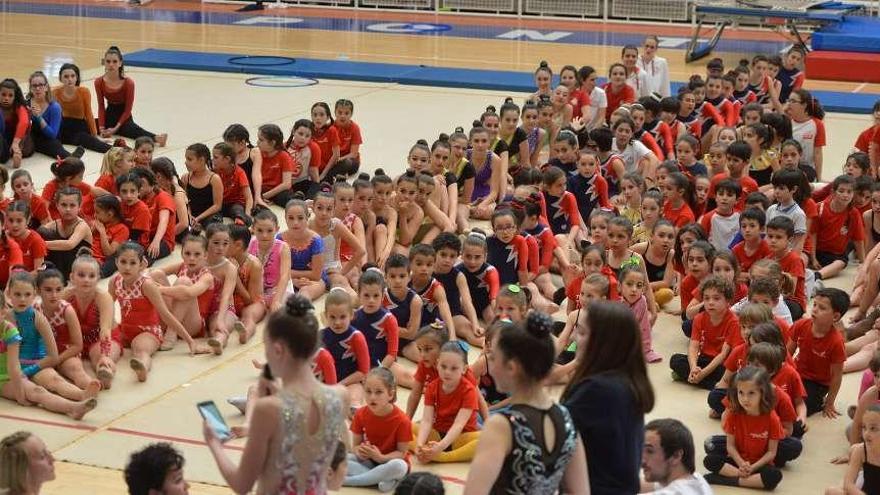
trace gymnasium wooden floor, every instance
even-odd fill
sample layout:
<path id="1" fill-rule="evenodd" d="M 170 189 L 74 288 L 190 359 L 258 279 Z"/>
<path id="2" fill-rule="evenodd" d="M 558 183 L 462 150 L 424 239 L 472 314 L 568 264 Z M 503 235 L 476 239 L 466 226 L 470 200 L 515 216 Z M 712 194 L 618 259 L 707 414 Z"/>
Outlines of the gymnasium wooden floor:
<path id="1" fill-rule="evenodd" d="M 102 73 L 98 62 L 107 46 L 117 44 L 125 53 L 149 47 L 259 54 L 429 64 L 456 67 L 532 70 L 542 58 L 557 67 L 568 62 L 605 67 L 618 56 L 619 46 L 591 46 L 586 58 L 584 49 L 571 44 L 340 32 L 174 22 L 114 19 L 11 12 L 0 3 L 0 74 L 23 80 L 32 70 L 43 69 L 53 80 L 61 63 L 73 60 L 82 67 L 85 84 Z M 127 453 L 155 440 L 173 441 L 187 456 L 186 476 L 195 482 L 192 493 L 228 493 L 201 439 L 200 421 L 194 405 L 199 400 L 215 399 L 231 424 L 238 424 L 242 417 L 225 404 L 225 397 L 242 394 L 255 375 L 249 360 L 262 354 L 259 336 L 246 346 L 231 344 L 224 356 L 188 358 L 181 349 L 158 355 L 154 374 L 145 385 L 135 383 L 132 373 L 123 364 L 113 390 L 101 394 L 99 407 L 81 423 L 5 401 L 0 402 L 0 436 L 18 429 L 31 429 L 45 439 L 56 456 L 58 480 L 45 486 L 44 494 L 120 493 L 125 489 L 119 469 L 125 464 Z M 381 166 L 391 172 L 403 171 L 407 150 L 418 138 L 432 139 L 437 134 L 474 120 L 488 104 L 499 104 L 507 93 L 321 80 L 316 86 L 286 89 L 246 87 L 245 75 L 130 68 L 129 73 L 138 83 L 134 116 L 143 127 L 170 134 L 169 147 L 156 152 L 171 157 L 182 171 L 183 149 L 193 142 L 216 143 L 227 123 L 241 122 L 254 132 L 258 125 L 273 121 L 286 130 L 295 119 L 307 116 L 311 102 L 345 97 L 356 102 L 355 120 L 363 127 L 366 141 L 363 150 L 367 170 Z M 838 483 L 844 472 L 826 461 L 846 449 L 842 433 L 847 421 L 812 418 L 803 457 L 787 468 L 779 493 L 816 493 L 819 487 Z M 704 393 L 671 383 L 666 362 L 649 368 L 659 399 L 652 417 L 678 416 L 692 428 L 700 452 L 703 438 L 720 430 L 720 424 L 707 418 Z M 857 132 L 867 125 L 866 116 L 829 115 L 830 144 L 826 151 L 826 176 L 834 176 Z M 656 348 L 666 357 L 686 349 L 686 341 L 677 329 L 677 317 L 663 314 L 655 328 Z M 202 6 L 195 2 L 157 0 L 148 9 L 200 11 L 203 15 L 230 12 L 230 6 Z M 459 493 L 467 472 L 466 464 L 426 467 L 446 477 L 448 493 Z M 667 26 L 612 25 L 599 28 L 643 33 L 653 28 L 669 36 L 682 36 L 686 29 Z M 660 49 L 672 64 L 674 80 L 699 69 L 684 66 L 682 50 Z M 34 156 L 25 163 L 39 185 L 49 180 L 48 159 Z M 847 376 L 837 404 L 840 411 L 855 400 L 857 376 Z M 338 10 L 288 9 L 264 15 L 344 16 L 349 14 Z M 815 86 L 844 91 L 880 91 L 880 87 L 861 87 L 848 83 L 825 83 Z M 100 156 L 88 152 L 86 180 L 95 180 L 100 164 Z M 84 6 L 97 6 L 137 13 L 116 2 L 80 3 Z M 541 29 L 565 29 L 569 22 L 541 21 Z M 845 288 L 852 278 L 852 270 L 828 285 Z M 733 38 L 760 39 L 776 35 L 733 32 Z M 374 12 L 356 15 L 371 21 L 396 17 Z M 734 62 L 741 54 L 724 52 L 725 59 Z M 233 442 L 230 452 L 236 455 L 242 444 Z M 362 490 L 344 489 L 342 493 L 368 493 Z M 427 23 L 438 16 L 425 16 Z M 442 17 L 434 22 L 452 22 Z M 56 2 L 68 6 L 77 2 Z"/>

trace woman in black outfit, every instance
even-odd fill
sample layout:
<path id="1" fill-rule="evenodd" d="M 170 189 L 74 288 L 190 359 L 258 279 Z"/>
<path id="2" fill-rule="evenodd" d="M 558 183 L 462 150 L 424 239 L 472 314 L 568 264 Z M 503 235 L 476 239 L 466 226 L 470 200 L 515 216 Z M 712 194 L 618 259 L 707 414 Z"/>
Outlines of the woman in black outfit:
<path id="1" fill-rule="evenodd" d="M 584 443 L 588 465 L 591 494 L 613 495 L 638 493 L 640 488 L 639 472 L 644 439 L 644 414 L 650 412 L 654 405 L 654 391 L 648 378 L 642 350 L 639 326 L 629 308 L 619 303 L 607 302 L 593 302 L 579 316 L 576 328 L 577 356 L 578 364 L 570 382 L 562 397 L 562 403 L 568 409 Z"/>
<path id="2" fill-rule="evenodd" d="M 588 494 L 587 466 L 583 446 L 569 412 L 549 396 L 543 382 L 554 365 L 554 345 L 551 335 L 553 320 L 545 314 L 533 311 L 525 321 L 517 323 L 499 322 L 488 357 L 489 368 L 498 390 L 510 394 L 510 406 L 489 417 L 482 431 L 465 489 L 465 495 L 486 494 L 523 495 L 563 493 Z"/>

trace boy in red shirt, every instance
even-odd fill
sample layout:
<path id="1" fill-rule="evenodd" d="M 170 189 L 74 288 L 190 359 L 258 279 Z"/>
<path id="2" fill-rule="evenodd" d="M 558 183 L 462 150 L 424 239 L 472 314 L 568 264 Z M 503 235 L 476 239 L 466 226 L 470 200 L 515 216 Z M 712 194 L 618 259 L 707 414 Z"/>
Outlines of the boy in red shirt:
<path id="1" fill-rule="evenodd" d="M 709 200 L 714 200 L 716 193 L 716 188 L 721 181 L 728 178 L 736 180 L 739 184 L 741 189 L 741 193 L 738 197 L 735 206 L 735 211 L 742 211 L 746 205 L 746 197 L 750 194 L 759 190 L 759 187 L 756 181 L 748 175 L 748 167 L 751 157 L 751 146 L 743 141 L 736 141 L 727 146 L 726 154 L 727 167 L 729 172 L 721 173 L 712 177 L 708 194 Z"/>
<path id="2" fill-rule="evenodd" d="M 140 182 L 139 176 L 133 173 L 122 175 L 117 181 L 117 189 L 119 193 L 122 221 L 128 228 L 130 239 L 146 248 L 151 240 L 149 236 L 151 227 L 152 215 L 148 206 L 139 198 Z"/>
<path id="3" fill-rule="evenodd" d="M 670 367 L 673 372 L 673 378 L 677 381 L 684 381 L 707 390 L 712 390 L 724 372 L 723 362 L 733 347 L 742 343 L 738 319 L 730 309 L 731 302 L 734 296 L 734 289 L 732 284 L 722 277 L 713 275 L 705 279 L 699 287 L 705 309 L 694 318 L 688 351 L 688 355 L 676 354 L 670 358 Z"/>
<path id="4" fill-rule="evenodd" d="M 779 263 L 784 273 L 791 279 L 794 292 L 785 300 L 791 312 L 792 320 L 797 321 L 803 316 L 806 306 L 805 280 L 806 270 L 804 262 L 801 256 L 790 248 L 791 241 L 794 235 L 794 223 L 790 218 L 783 216 L 774 217 L 766 226 L 766 240 L 771 252 L 768 258 L 775 260 Z"/>
<path id="5" fill-rule="evenodd" d="M 855 179 L 846 175 L 840 175 L 832 182 L 832 196 L 819 204 L 819 216 L 811 223 L 814 251 L 811 261 L 811 266 L 815 271 L 816 280 L 821 280 L 833 277 L 840 273 L 848 264 L 848 245 L 852 240 L 858 261 L 865 261 L 865 234 L 862 216 L 858 209 L 852 206 L 855 184 Z"/>
<path id="6" fill-rule="evenodd" d="M 139 195 L 141 199 L 148 207 L 151 214 L 151 220 L 149 232 L 147 239 L 149 242 L 146 246 L 146 254 L 151 262 L 167 256 L 173 251 L 175 244 L 174 228 L 176 215 L 176 207 L 173 197 L 159 187 L 155 174 L 151 170 L 138 167 L 131 170 L 140 180 L 140 186 Z"/>
<path id="7" fill-rule="evenodd" d="M 739 262 L 741 273 L 747 274 L 755 261 L 768 257 L 770 254 L 770 249 L 766 240 L 761 237 L 766 223 L 766 217 L 764 212 L 757 208 L 748 208 L 741 213 L 739 218 L 740 230 L 743 240 L 732 247 L 732 252 Z"/>
<path id="8" fill-rule="evenodd" d="M 792 328 L 793 337 L 787 348 L 791 354 L 798 350 L 795 360 L 795 366 L 802 379 L 803 385 L 807 393 L 806 401 L 807 415 L 822 411 L 825 417 L 832 418 L 839 416 L 834 403 L 841 385 L 843 365 L 846 358 L 845 346 L 843 334 L 839 326 L 842 317 L 849 308 L 849 296 L 843 290 L 832 288 L 824 288 L 818 290 L 813 298 L 811 317 L 796 321 Z"/>

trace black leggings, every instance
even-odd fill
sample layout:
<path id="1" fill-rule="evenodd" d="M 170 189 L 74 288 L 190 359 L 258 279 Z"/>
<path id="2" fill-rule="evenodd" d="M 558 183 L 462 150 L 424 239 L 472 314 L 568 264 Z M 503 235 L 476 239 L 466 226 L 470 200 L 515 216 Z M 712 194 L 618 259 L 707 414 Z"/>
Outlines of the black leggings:
<path id="1" fill-rule="evenodd" d="M 0 146 L 0 163 L 6 163 L 12 156 L 12 143 L 14 139 L 15 128 L 10 128 L 3 134 Z M 34 143 L 29 132 L 20 142 L 20 146 L 22 153 L 22 158 L 26 158 L 34 154 Z"/>
<path id="2" fill-rule="evenodd" d="M 227 203 L 223 205 L 221 213 L 223 217 L 228 217 L 241 222 L 245 225 L 250 226 L 252 221 L 251 217 L 247 215 L 245 205 L 238 203 Z"/>
<path id="3" fill-rule="evenodd" d="M 121 124 L 116 134 L 127 138 L 134 139 L 145 136 L 155 140 L 155 134 L 140 127 L 134 122 L 133 117 L 128 117 L 130 118 Z M 110 128 L 115 127 L 124 111 L 125 107 L 124 104 L 108 104 L 105 115 L 105 127 Z"/>
<path id="4" fill-rule="evenodd" d="M 285 208 L 287 204 L 290 200 L 294 199 L 294 192 L 291 188 L 286 190 L 283 190 L 274 196 L 268 199 L 273 203 L 283 208 Z"/>
<path id="5" fill-rule="evenodd" d="M 59 138 L 63 144 L 68 144 L 82 147 L 102 154 L 107 152 L 112 146 L 106 143 L 96 136 L 91 134 L 86 121 L 82 119 L 66 118 L 65 116 L 62 120 L 59 134 Z"/>
<path id="6" fill-rule="evenodd" d="M 56 138 L 51 138 L 44 135 L 42 131 L 38 127 L 38 125 L 34 124 L 31 129 L 30 134 L 34 144 L 34 150 L 39 153 L 47 156 L 53 159 L 60 158 L 65 158 L 71 155 L 63 146 L 60 140 Z"/>
<path id="7" fill-rule="evenodd" d="M 360 164 L 358 160 L 348 159 L 343 159 L 336 162 L 325 175 L 325 181 L 330 181 L 336 176 L 340 175 L 349 176 L 357 174 Z"/>
<path id="8" fill-rule="evenodd" d="M 678 379 L 687 383 L 687 379 L 690 374 L 691 368 L 688 360 L 688 356 L 684 354 L 674 354 L 670 359 L 669 365 L 672 371 L 677 375 Z M 725 369 L 723 365 L 719 365 L 699 383 L 693 385 L 710 391 L 714 388 L 716 383 L 721 379 L 724 373 Z M 706 366 L 714 359 L 705 355 L 698 355 L 697 364 L 701 368 Z"/>

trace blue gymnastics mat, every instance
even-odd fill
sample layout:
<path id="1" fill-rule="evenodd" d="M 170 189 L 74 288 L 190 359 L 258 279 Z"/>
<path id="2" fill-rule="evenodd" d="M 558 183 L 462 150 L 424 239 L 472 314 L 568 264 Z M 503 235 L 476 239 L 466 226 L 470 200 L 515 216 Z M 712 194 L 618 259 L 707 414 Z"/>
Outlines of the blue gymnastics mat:
<path id="1" fill-rule="evenodd" d="M 210 53 L 152 49 L 126 54 L 126 65 L 138 67 L 235 73 L 272 76 L 289 76 L 302 78 L 348 80 L 412 85 L 478 89 L 530 93 L 534 91 L 533 73 L 526 72 L 462 69 L 412 65 L 281 57 L 277 56 L 250 56 L 238 54 Z M 875 101 L 880 100 L 880 94 L 850 93 L 823 91 L 813 91 L 814 96 L 820 100 L 826 111 L 849 113 L 870 114 Z M 673 93 L 684 83 L 673 83 Z"/>
<path id="2" fill-rule="evenodd" d="M 866 53 L 880 53 L 880 20 L 873 18 L 846 16 L 843 22 L 825 26 L 813 33 L 811 40 L 811 46 L 813 50 L 840 51 Z M 866 70 L 880 71 L 879 67 L 865 67 Z"/>

